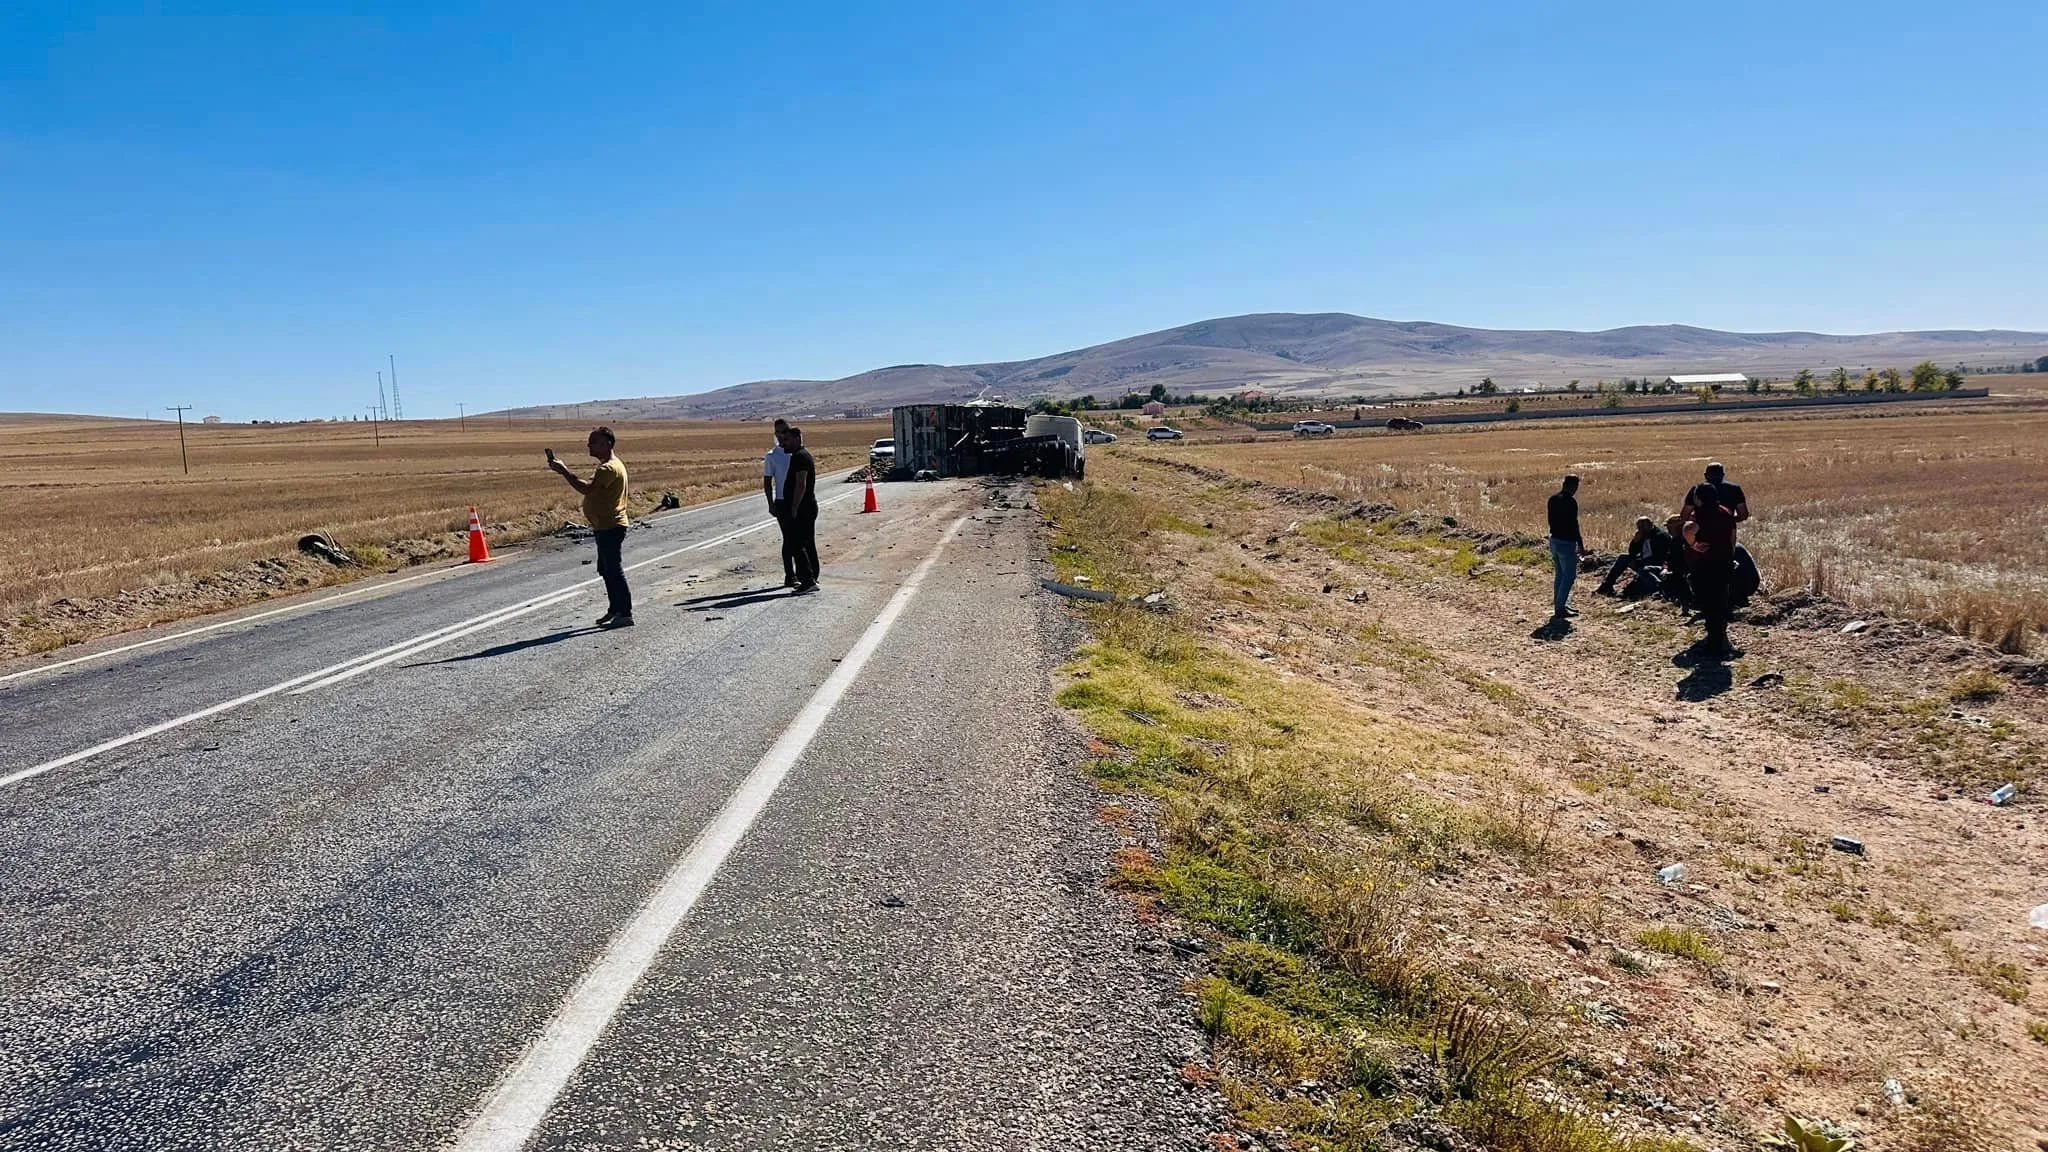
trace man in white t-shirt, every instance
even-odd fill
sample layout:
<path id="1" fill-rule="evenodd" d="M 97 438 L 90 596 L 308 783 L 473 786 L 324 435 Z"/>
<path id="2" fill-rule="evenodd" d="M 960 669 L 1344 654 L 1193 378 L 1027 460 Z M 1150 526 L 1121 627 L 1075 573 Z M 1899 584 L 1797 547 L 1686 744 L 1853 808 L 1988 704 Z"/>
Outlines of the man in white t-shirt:
<path id="1" fill-rule="evenodd" d="M 797 582 L 794 563 L 795 555 L 789 515 L 783 499 L 783 488 L 791 458 L 781 443 L 782 434 L 789 428 L 787 420 L 778 418 L 773 423 L 776 445 L 764 456 L 762 489 L 771 513 L 778 522 L 782 538 L 782 556 L 785 572 L 785 587 L 797 587 Z"/>

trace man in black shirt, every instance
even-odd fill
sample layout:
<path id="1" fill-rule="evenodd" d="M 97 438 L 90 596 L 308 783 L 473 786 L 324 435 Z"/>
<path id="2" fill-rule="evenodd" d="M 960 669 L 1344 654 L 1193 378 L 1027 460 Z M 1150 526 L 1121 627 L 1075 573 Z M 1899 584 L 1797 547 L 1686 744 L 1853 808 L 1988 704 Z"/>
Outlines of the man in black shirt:
<path id="1" fill-rule="evenodd" d="M 816 491 L 817 473 L 814 457 L 802 446 L 801 429 L 793 426 L 779 433 L 779 439 L 790 456 L 783 487 L 785 509 L 789 522 L 798 594 L 817 591 L 820 566 L 815 537 L 815 526 L 819 509 Z"/>
<path id="2" fill-rule="evenodd" d="M 1615 595 L 1617 582 L 1626 573 L 1633 571 L 1639 580 L 1647 580 L 1641 588 L 1631 585 L 1634 595 L 1642 595 L 1657 588 L 1673 559 L 1674 548 L 1672 538 L 1649 517 L 1643 516 L 1636 521 L 1635 533 L 1626 552 L 1616 558 L 1596 590 L 1596 594 Z"/>
<path id="3" fill-rule="evenodd" d="M 1579 525 L 1576 495 L 1580 480 L 1576 474 L 1564 476 L 1560 491 L 1550 497 L 1548 503 L 1549 545 L 1555 569 L 1554 588 L 1554 620 L 1579 615 L 1567 605 L 1572 586 L 1576 579 L 1579 559 L 1586 554 Z"/>

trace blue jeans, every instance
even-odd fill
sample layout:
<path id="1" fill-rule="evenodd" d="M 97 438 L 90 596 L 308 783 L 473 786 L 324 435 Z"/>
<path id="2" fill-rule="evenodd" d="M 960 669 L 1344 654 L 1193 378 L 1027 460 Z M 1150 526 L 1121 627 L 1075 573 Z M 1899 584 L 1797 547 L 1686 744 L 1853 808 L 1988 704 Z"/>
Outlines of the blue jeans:
<path id="1" fill-rule="evenodd" d="M 1555 570 L 1554 583 L 1554 615 L 1558 617 L 1564 616 L 1571 590 L 1577 576 L 1578 564 L 1578 543 L 1551 537 L 1548 542 Z"/>

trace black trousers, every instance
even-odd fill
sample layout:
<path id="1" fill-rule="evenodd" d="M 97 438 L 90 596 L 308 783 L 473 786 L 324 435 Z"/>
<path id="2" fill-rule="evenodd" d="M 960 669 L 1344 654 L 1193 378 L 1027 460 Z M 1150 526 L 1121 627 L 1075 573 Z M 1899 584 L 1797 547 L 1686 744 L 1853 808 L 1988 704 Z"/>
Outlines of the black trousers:
<path id="1" fill-rule="evenodd" d="M 793 585 L 800 582 L 797 578 L 795 531 L 788 510 L 782 502 L 778 501 L 771 504 L 771 512 L 778 525 L 781 541 L 781 556 L 785 577 L 785 584 Z"/>
<path id="2" fill-rule="evenodd" d="M 593 530 L 598 554 L 597 568 L 606 588 L 609 614 L 614 616 L 631 617 L 633 613 L 632 599 L 623 568 L 622 557 L 623 542 L 627 531 L 625 527 Z"/>
<path id="3" fill-rule="evenodd" d="M 1614 560 L 1599 587 L 1611 591 L 1623 575 L 1630 571 L 1640 573 L 1652 563 L 1648 560 L 1639 558 L 1629 553 L 1623 553 Z"/>
<path id="4" fill-rule="evenodd" d="M 1732 615 L 1732 590 L 1734 567 L 1731 559 L 1710 557 L 1696 562 L 1690 573 L 1690 581 L 1695 605 L 1704 619 L 1708 642 L 1717 647 L 1727 643 L 1729 625 Z"/>
<path id="5" fill-rule="evenodd" d="M 805 509 L 793 510 L 788 518 L 788 531 L 794 551 L 796 577 L 800 584 L 815 584 L 820 575 L 821 567 L 816 544 L 815 529 L 818 513 L 815 505 Z"/>

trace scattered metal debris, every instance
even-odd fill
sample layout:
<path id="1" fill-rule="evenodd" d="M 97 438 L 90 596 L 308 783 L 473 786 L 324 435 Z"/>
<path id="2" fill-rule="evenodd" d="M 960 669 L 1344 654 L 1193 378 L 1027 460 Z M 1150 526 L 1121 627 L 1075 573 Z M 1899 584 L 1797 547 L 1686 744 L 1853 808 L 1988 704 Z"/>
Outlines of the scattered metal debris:
<path id="1" fill-rule="evenodd" d="M 303 536 L 299 539 L 297 547 L 300 552 L 319 557 L 337 565 L 356 564 L 355 558 L 326 535 L 318 533 L 312 533 Z"/>
<path id="2" fill-rule="evenodd" d="M 1831 847 L 1838 851 L 1859 856 L 1867 855 L 1864 843 L 1858 839 L 1842 835 L 1834 835 L 1831 840 Z"/>

